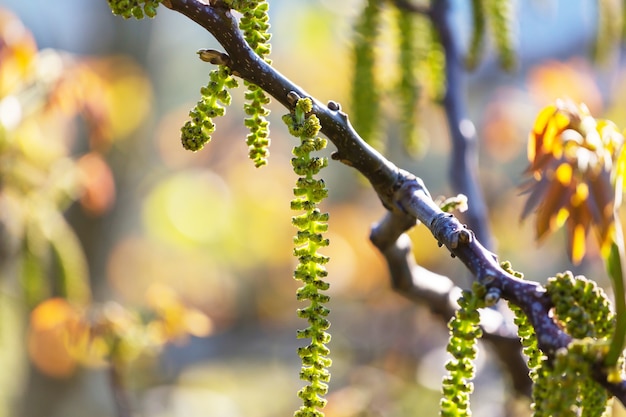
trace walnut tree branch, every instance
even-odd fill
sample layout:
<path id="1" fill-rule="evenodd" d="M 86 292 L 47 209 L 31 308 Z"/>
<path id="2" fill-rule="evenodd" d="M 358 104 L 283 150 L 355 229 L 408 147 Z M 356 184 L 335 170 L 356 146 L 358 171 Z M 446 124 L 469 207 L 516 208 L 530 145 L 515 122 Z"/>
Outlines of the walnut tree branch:
<path id="1" fill-rule="evenodd" d="M 416 264 L 413 253 L 411 239 L 404 233 L 395 239 L 389 239 L 389 235 L 396 229 L 393 223 L 403 219 L 398 219 L 390 212 L 383 219 L 373 227 L 370 237 L 375 246 L 379 249 L 388 264 L 393 288 L 404 296 L 418 304 L 427 306 L 433 313 L 447 323 L 454 314 L 458 307 L 457 300 L 462 291 L 448 277 L 437 274 Z M 518 395 L 531 396 L 532 381 L 529 376 L 526 361 L 521 351 L 521 345 L 515 330 L 498 310 L 486 309 L 481 316 L 481 327 L 483 331 L 483 339 L 489 343 L 504 369 L 508 372 L 514 390 Z"/>
<path id="2" fill-rule="evenodd" d="M 287 108 L 293 108 L 293 96 L 311 97 L 314 111 L 322 126 L 322 132 L 337 148 L 333 158 L 358 170 L 367 178 L 391 217 L 380 230 L 379 238 L 386 243 L 381 250 L 386 251 L 400 239 L 405 239 L 403 233 L 420 221 L 430 230 L 439 243 L 447 248 L 453 256 L 461 260 L 476 278 L 494 292 L 522 309 L 535 329 L 539 346 L 546 354 L 551 355 L 559 348 L 567 346 L 571 339 L 554 321 L 549 314 L 552 304 L 544 288 L 538 283 L 518 279 L 501 268 L 494 254 L 487 250 L 467 227 L 453 216 L 441 211 L 420 179 L 409 173 L 400 169 L 363 141 L 350 124 L 347 116 L 336 103 L 323 104 L 316 100 L 257 56 L 244 39 L 230 10 L 217 1 L 208 5 L 198 0 L 164 0 L 163 5 L 185 15 L 209 31 L 224 48 L 226 56 L 220 58 L 241 78 L 257 85 Z M 626 382 L 608 383 L 604 372 L 599 368 L 595 379 L 626 405 Z M 390 268 L 408 269 L 419 272 L 417 268 L 412 267 L 408 256 L 398 258 Z"/>
<path id="3" fill-rule="evenodd" d="M 323 134 L 329 137 L 338 150 L 334 158 L 362 172 L 368 172 L 367 177 L 380 196 L 387 193 L 398 177 L 398 168 L 384 158 L 373 148 L 367 145 L 354 130 L 348 121 L 346 116 L 334 102 L 329 106 L 323 104 L 311 96 L 264 61 L 249 47 L 238 28 L 236 19 L 228 8 L 220 6 L 219 2 L 214 6 L 195 0 L 164 0 L 163 5 L 188 17 L 209 31 L 222 46 L 228 58 L 221 58 L 230 62 L 229 68 L 241 78 L 257 85 L 290 110 L 293 106 L 288 97 L 290 92 L 294 92 L 301 97 L 310 97 L 313 102 L 313 111 L 320 120 Z"/>
<path id="4" fill-rule="evenodd" d="M 133 413 L 131 407 L 131 403 L 128 392 L 124 384 L 123 377 L 122 378 L 120 367 L 118 363 L 114 363 L 109 366 L 108 372 L 110 377 L 109 380 L 114 398 L 114 402 L 116 409 L 116 417 L 132 417 Z"/>

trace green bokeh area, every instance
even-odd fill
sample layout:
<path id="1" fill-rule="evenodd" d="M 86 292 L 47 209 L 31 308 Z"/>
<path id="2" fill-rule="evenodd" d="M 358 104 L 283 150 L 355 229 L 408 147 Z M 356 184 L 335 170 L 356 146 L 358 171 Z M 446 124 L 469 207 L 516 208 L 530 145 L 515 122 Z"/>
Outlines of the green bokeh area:
<path id="1" fill-rule="evenodd" d="M 179 245 L 214 247 L 221 245 L 228 246 L 229 236 L 233 227 L 233 219 L 231 215 L 233 208 L 233 203 L 227 186 L 221 178 L 208 172 L 185 172 L 160 181 L 145 199 L 142 219 L 146 228 L 152 237 L 172 244 Z"/>

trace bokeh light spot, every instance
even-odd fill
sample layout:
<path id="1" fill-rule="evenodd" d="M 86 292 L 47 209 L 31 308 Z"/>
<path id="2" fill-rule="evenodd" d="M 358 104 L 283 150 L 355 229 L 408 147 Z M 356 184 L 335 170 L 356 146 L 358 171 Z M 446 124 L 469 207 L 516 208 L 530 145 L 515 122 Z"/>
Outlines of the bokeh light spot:
<path id="1" fill-rule="evenodd" d="M 193 171 L 175 175 L 159 183 L 148 196 L 144 203 L 143 217 L 145 225 L 150 233 L 156 237 L 172 243 L 208 244 L 222 241 L 231 228 L 231 200 L 228 188 L 220 177 L 208 171 Z"/>

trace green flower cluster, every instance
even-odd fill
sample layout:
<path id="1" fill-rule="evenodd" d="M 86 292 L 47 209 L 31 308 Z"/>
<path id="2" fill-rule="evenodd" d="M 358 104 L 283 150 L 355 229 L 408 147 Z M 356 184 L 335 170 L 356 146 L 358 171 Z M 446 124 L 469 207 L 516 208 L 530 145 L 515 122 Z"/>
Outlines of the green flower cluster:
<path id="1" fill-rule="evenodd" d="M 593 281 L 581 276 L 574 277 L 571 272 L 567 271 L 549 279 L 546 285 L 546 289 L 550 295 L 555 307 L 556 317 L 570 335 L 575 338 L 593 337 L 598 338 L 607 338 L 611 336 L 615 327 L 615 316 L 611 309 L 609 299 L 603 290 Z"/>
<path id="2" fill-rule="evenodd" d="M 475 69 L 481 61 L 484 54 L 484 50 L 486 27 L 486 20 L 484 4 L 484 0 L 472 0 L 471 4 L 472 16 L 472 31 L 465 63 L 467 68 L 471 70 Z"/>
<path id="3" fill-rule="evenodd" d="M 446 74 L 446 64 L 445 51 L 443 47 L 437 30 L 429 19 L 422 19 L 423 21 L 418 27 L 419 31 L 418 38 L 424 38 L 424 43 L 420 48 L 420 61 L 423 63 L 419 69 L 419 75 L 423 87 L 427 92 L 432 101 L 441 102 L 446 94 L 447 83 Z"/>
<path id="4" fill-rule="evenodd" d="M 381 91 L 389 92 L 394 102 L 398 104 L 399 108 L 395 115 L 400 127 L 401 144 L 408 153 L 415 154 L 421 152 L 419 109 L 422 97 L 426 96 L 435 101 L 441 100 L 445 92 L 445 54 L 430 16 L 418 13 L 407 13 L 403 8 L 391 5 L 392 9 L 387 9 L 387 2 L 376 0 L 365 0 L 355 23 L 353 39 L 353 56 L 354 68 L 351 91 L 351 121 L 355 128 L 366 142 L 380 150 L 386 145 L 381 114 Z M 384 63 L 378 59 L 376 45 L 383 31 L 392 31 L 392 35 L 397 42 L 397 70 L 392 72 L 398 77 L 380 77 L 378 72 L 389 72 Z M 393 80 L 394 85 L 388 85 L 388 79 Z M 389 27 L 391 22 L 396 27 Z"/>
<path id="5" fill-rule="evenodd" d="M 247 81 L 243 81 L 248 90 L 244 96 L 249 101 L 243 108 L 249 117 L 244 121 L 250 132 L 245 140 L 249 148 L 249 156 L 257 168 L 267 164 L 269 153 L 269 123 L 266 118 L 270 112 L 266 107 L 271 100 L 260 87 Z M 269 27 L 270 29 L 268 9 L 270 5 L 264 0 L 232 0 L 227 2 L 230 7 L 243 14 L 238 24 L 249 46 L 266 62 L 271 63 L 271 59 L 267 58 L 271 50 Z"/>
<path id="6" fill-rule="evenodd" d="M 264 0 L 249 0 L 241 2 L 241 6 L 237 10 L 241 12 L 242 16 L 239 23 L 239 26 L 243 33 L 246 40 L 252 49 L 261 57 L 269 63 L 271 62 L 267 57 L 272 49 L 269 43 L 271 36 L 269 32 L 270 25 L 268 12 L 269 8 L 269 4 Z"/>
<path id="7" fill-rule="evenodd" d="M 270 103 L 270 99 L 260 87 L 248 82 L 244 82 L 248 89 L 245 94 L 245 98 L 250 101 L 244 105 L 244 110 L 249 117 L 244 120 L 245 125 L 250 131 L 246 138 L 246 143 L 249 148 L 249 157 L 254 163 L 257 168 L 267 164 L 269 153 L 268 149 L 270 144 L 269 131 L 269 121 L 265 118 L 271 112 L 264 106 Z"/>
<path id="8" fill-rule="evenodd" d="M 533 408 L 537 415 L 537 404 L 542 404 L 543 400 L 551 395 L 547 382 L 546 375 L 543 375 L 546 366 L 548 366 L 547 358 L 539 348 L 537 341 L 535 330 L 522 310 L 513 304 L 509 304 L 509 307 L 515 316 L 514 321 L 516 325 L 523 351 L 527 358 L 527 362 L 529 370 L 529 376 L 533 382 L 533 390 L 532 394 L 533 404 Z M 523 279 L 523 274 L 513 270 L 511 264 L 507 261 L 500 264 L 504 270 L 518 278 Z M 542 374 L 542 377 L 538 376 Z"/>
<path id="9" fill-rule="evenodd" d="M 119 15 L 126 19 L 133 17 L 140 20 L 146 16 L 153 19 L 156 15 L 156 10 L 162 0 L 108 0 L 110 7 L 114 15 Z"/>
<path id="10" fill-rule="evenodd" d="M 328 214 L 319 212 L 318 204 L 329 195 L 323 180 L 314 178 L 327 164 L 327 158 L 312 157 L 311 152 L 323 150 L 326 146 L 326 140 L 316 136 L 320 128 L 319 119 L 314 115 L 308 115 L 312 109 L 312 103 L 309 98 L 297 100 L 294 112 L 283 116 L 283 120 L 287 125 L 291 134 L 300 139 L 301 143 L 293 149 L 292 165 L 295 173 L 299 176 L 294 189 L 294 199 L 291 203 L 291 209 L 305 212 L 293 217 L 292 222 L 298 231 L 294 239 L 294 254 L 298 259 L 298 264 L 294 272 L 294 278 L 305 284 L 297 290 L 297 300 L 309 300 L 309 306 L 298 310 L 298 316 L 308 321 L 309 327 L 298 331 L 297 337 L 311 339 L 311 344 L 297 349 L 302 361 L 301 379 L 310 383 L 297 393 L 304 403 L 295 413 L 295 417 L 318 417 L 324 414 L 319 410 L 325 406 L 326 400 L 322 397 L 327 393 L 330 374 L 327 368 L 332 364 L 328 356 L 330 352 L 326 345 L 330 340 L 330 334 L 326 332 L 330 325 L 328 319 L 329 309 L 324 306 L 329 300 L 329 296 L 321 292 L 329 289 L 329 284 L 324 280 L 328 274 L 324 266 L 330 258 L 318 253 L 319 249 L 328 246 L 329 240 L 322 235 L 328 228 Z"/>
<path id="11" fill-rule="evenodd" d="M 610 409 L 607 405 L 609 397 L 605 389 L 591 378 L 593 364 L 603 357 L 608 349 L 608 344 L 599 344 L 595 338 L 585 338 L 583 339 L 574 339 L 567 348 L 562 348 L 555 352 L 550 365 L 544 359 L 544 365 L 538 372 L 533 392 L 533 405 L 535 417 L 569 416 L 573 417 L 582 415 L 591 417 L 610 416 Z"/>
<path id="12" fill-rule="evenodd" d="M 381 132 L 378 127 L 380 116 L 380 100 L 374 71 L 375 61 L 375 50 L 373 46 L 376 41 L 381 19 L 382 2 L 378 0 L 367 0 L 355 26 L 354 43 L 354 70 L 351 102 L 353 109 L 351 116 L 353 125 L 365 141 L 379 148 L 381 144 L 377 143 Z"/>
<path id="13" fill-rule="evenodd" d="M 496 49 L 499 55 L 500 63 L 503 69 L 509 71 L 513 70 L 516 64 L 515 43 L 514 39 L 513 20 L 514 6 L 512 0 L 484 0 L 484 6 L 488 16 L 495 42 Z"/>
<path id="14" fill-rule="evenodd" d="M 415 25 L 415 18 L 413 14 L 398 10 L 397 12 L 397 21 L 399 37 L 399 52 L 400 80 L 398 88 L 400 101 L 401 113 L 400 117 L 401 135 L 404 146 L 410 153 L 416 154 L 419 148 L 419 139 L 417 133 L 416 119 L 418 112 L 418 104 L 420 92 L 420 87 L 416 79 L 415 73 L 415 69 L 417 65 L 417 57 L 415 43 L 416 36 Z"/>
<path id="15" fill-rule="evenodd" d="M 610 309 L 610 303 L 605 293 L 595 282 L 567 271 L 549 279 L 545 287 L 554 304 L 555 318 L 570 336 L 574 338 L 568 347 L 560 349 L 549 359 L 543 356 L 540 364 L 531 375 L 534 381 L 533 392 L 534 417 L 552 416 L 556 415 L 563 416 L 602 416 L 608 413 L 607 403 L 609 399 L 605 389 L 592 379 L 593 366 L 600 366 L 609 349 L 609 340 L 615 325 L 615 318 Z"/>
<path id="16" fill-rule="evenodd" d="M 486 287 L 475 281 L 471 291 L 464 291 L 458 302 L 460 307 L 448 324 L 450 331 L 450 337 L 447 348 L 453 358 L 445 364 L 449 374 L 442 380 L 442 397 L 440 405 L 440 415 L 454 417 L 471 415 L 469 396 L 473 390 L 472 380 L 475 373 L 474 362 L 477 352 L 477 339 L 482 336 L 482 330 L 479 326 L 480 321 L 479 308 L 485 307 L 484 297 L 487 293 Z"/>
<path id="17" fill-rule="evenodd" d="M 466 58 L 466 67 L 471 70 L 476 68 L 480 62 L 484 54 L 487 23 L 491 28 L 491 32 L 494 37 L 496 47 L 502 68 L 509 71 L 515 67 L 516 62 L 513 24 L 513 18 L 514 6 L 512 0 L 472 0 L 472 15 L 473 25 L 471 37 Z"/>
<path id="18" fill-rule="evenodd" d="M 607 405 L 609 398 L 605 389 L 595 382 L 591 376 L 592 367 L 601 363 L 608 350 L 608 339 L 615 324 L 614 314 L 610 311 L 608 299 L 601 288 L 595 282 L 580 276 L 575 277 L 568 271 L 549 279 L 546 288 L 554 304 L 555 318 L 574 339 L 567 348 L 560 349 L 549 358 L 538 348 L 535 331 L 519 307 L 511 305 L 524 353 L 528 357 L 529 375 L 533 381 L 533 413 L 534 417 L 563 416 L 602 416 L 609 412 Z M 503 269 L 519 278 L 523 278 L 522 274 L 512 270 L 511 265 L 506 262 L 502 264 Z"/>
<path id="19" fill-rule="evenodd" d="M 189 113 L 190 118 L 181 129 L 181 141 L 184 148 L 188 150 L 195 151 L 202 149 L 203 146 L 211 140 L 211 134 L 216 130 L 212 118 L 225 115 L 225 107 L 222 105 L 229 105 L 231 101 L 231 96 L 228 89 L 236 87 L 238 83 L 232 76 L 229 68 L 225 66 L 220 66 L 215 70 L 211 71 L 209 84 L 201 88 L 201 98 L 193 109 Z"/>
<path id="20" fill-rule="evenodd" d="M 539 370 L 543 363 L 545 357 L 539 348 L 537 343 L 536 334 L 533 327 L 524 313 L 520 308 L 513 304 L 509 304 L 509 307 L 515 316 L 514 320 L 523 350 L 523 353 L 526 355 L 530 378 L 535 381 Z M 524 277 L 522 273 L 512 269 L 510 262 L 505 261 L 500 264 L 504 270 L 518 278 L 523 279 Z"/>

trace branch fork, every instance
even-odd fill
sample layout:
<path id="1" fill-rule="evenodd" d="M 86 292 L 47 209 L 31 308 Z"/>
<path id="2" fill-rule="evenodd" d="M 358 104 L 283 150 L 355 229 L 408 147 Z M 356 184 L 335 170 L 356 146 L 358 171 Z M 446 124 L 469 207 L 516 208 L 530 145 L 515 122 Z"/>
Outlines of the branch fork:
<path id="1" fill-rule="evenodd" d="M 371 240 L 384 256 L 388 264 L 393 286 L 409 298 L 424 303 L 446 320 L 452 315 L 455 307 L 449 296 L 459 290 L 447 277 L 436 274 L 417 265 L 412 255 L 411 242 L 405 232 L 420 222 L 429 228 L 439 243 L 446 246 L 452 256 L 459 258 L 476 278 L 486 286 L 493 303 L 501 297 L 520 307 L 528 317 L 536 332 L 540 348 L 550 356 L 573 340 L 555 323 L 550 313 L 553 305 L 544 287 L 535 282 L 522 280 L 505 271 L 499 264 L 495 255 L 483 246 L 473 232 L 452 215 L 443 212 L 433 200 L 421 179 L 397 167 L 365 142 L 352 127 L 347 116 L 335 101 L 325 105 L 312 98 L 313 104 L 312 112 L 318 117 L 322 127 L 321 132 L 338 148 L 331 158 L 356 169 L 367 178 L 388 212 L 371 230 Z M 289 109 L 293 108 L 293 97 L 312 97 L 257 56 L 242 37 L 232 13 L 225 8 L 204 3 L 199 0 L 163 0 L 165 6 L 187 16 L 209 31 L 224 48 L 226 53 L 214 51 L 203 52 L 209 61 L 226 65 L 243 79 L 258 86 Z M 516 333 L 503 320 L 499 326 L 483 326 L 485 339 L 491 342 L 496 353 L 510 373 L 517 393 L 530 393 L 530 382 Z M 626 381 L 609 383 L 603 370 L 598 368 L 594 379 L 626 405 Z"/>

